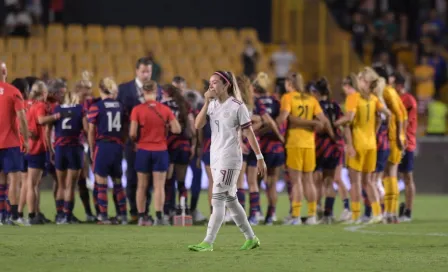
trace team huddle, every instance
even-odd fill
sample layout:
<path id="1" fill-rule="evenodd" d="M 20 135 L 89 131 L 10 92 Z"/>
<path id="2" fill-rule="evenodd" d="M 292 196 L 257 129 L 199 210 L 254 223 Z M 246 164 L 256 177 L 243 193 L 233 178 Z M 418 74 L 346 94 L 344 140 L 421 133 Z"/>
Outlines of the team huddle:
<path id="1" fill-rule="evenodd" d="M 135 221 L 139 226 L 168 225 L 176 213 L 176 187 L 178 192 L 177 203 L 188 197 L 185 179 L 187 168 L 199 169 L 203 161 L 209 181 L 209 201 L 211 212 L 206 238 L 200 244 L 189 246 L 192 251 L 211 251 L 218 231 L 226 217 L 231 217 L 247 239 L 241 250 L 253 249 L 261 244 L 250 226 L 261 223 L 271 225 L 276 222 L 277 182 L 284 169 L 290 201 L 290 213 L 283 223 L 287 225 L 330 223 L 334 222 L 333 209 L 336 193 L 340 194 L 345 209 L 338 220 L 348 224 L 387 222 L 410 221 L 413 197 L 415 193 L 412 176 L 417 116 L 415 99 L 404 90 L 404 79 L 400 74 L 388 75 L 383 67 L 367 68 L 344 79 L 342 87 L 346 95 L 345 109 L 332 100 L 329 84 L 325 78 L 305 85 L 300 74 L 290 73 L 285 81 L 284 92 L 269 94 L 269 77 L 261 72 L 252 83 L 246 76 L 236 77 L 231 72 L 217 71 L 212 74 L 202 97 L 191 102 L 180 86 L 183 82 L 179 76 L 170 84 L 160 86 L 138 70 L 151 69 L 151 62 L 139 60 L 137 64 L 137 79 L 131 82 L 136 94 L 129 95 L 109 77 L 99 82 L 100 97 L 92 97 L 92 83 L 86 73 L 72 90 L 57 84 L 49 86 L 40 81 L 34 82 L 29 92 L 23 79 L 16 79 L 12 84 L 0 83 L 0 103 L 2 113 L 0 139 L 0 222 L 23 226 L 50 222 L 40 210 L 40 182 L 45 172 L 54 176 L 54 195 L 57 213 L 55 222 L 60 225 L 80 222 L 73 214 L 77 184 L 88 221 L 106 225 Z M 193 183 L 190 211 L 197 222 L 204 219 L 197 208 L 200 187 Z M 85 177 L 89 166 L 95 175 L 93 198 L 96 216 L 92 211 Z M 406 202 L 398 214 L 398 176 L 401 172 L 406 183 Z M 135 176 L 136 184 L 123 188 L 121 180 L 123 154 L 128 162 L 127 176 Z M 110 218 L 108 212 L 108 177 L 113 181 L 113 200 L 117 217 Z M 269 205 L 264 216 L 260 204 L 260 184 L 263 180 Z M 351 187 L 348 191 L 341 179 L 341 170 L 344 165 L 349 169 Z M 248 183 L 250 210 L 246 216 L 246 192 L 243 188 L 244 176 Z M 308 215 L 302 218 L 300 213 L 304 197 L 307 201 Z M 154 197 L 155 220 L 149 214 L 149 206 Z M 22 213 L 26 204 L 29 214 L 27 220 Z M 361 202 L 364 198 L 365 210 L 361 216 Z M 129 200 L 131 220 L 126 215 Z"/>

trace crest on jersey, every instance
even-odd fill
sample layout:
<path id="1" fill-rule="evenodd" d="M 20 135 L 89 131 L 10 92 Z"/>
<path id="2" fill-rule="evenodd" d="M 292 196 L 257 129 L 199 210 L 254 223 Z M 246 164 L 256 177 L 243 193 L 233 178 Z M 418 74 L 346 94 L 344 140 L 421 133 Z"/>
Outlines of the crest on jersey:
<path id="1" fill-rule="evenodd" d="M 230 116 L 230 112 L 226 111 L 225 113 L 224 111 L 224 117 L 227 118 Z"/>

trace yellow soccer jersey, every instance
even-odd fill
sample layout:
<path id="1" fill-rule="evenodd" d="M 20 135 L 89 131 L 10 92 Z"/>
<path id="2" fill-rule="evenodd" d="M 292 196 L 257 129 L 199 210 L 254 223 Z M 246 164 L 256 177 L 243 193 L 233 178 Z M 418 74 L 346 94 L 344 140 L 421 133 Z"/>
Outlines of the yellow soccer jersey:
<path id="1" fill-rule="evenodd" d="M 289 112 L 292 116 L 301 118 L 305 120 L 313 120 L 313 117 L 323 112 L 319 103 L 313 96 L 296 92 L 291 92 L 283 95 L 281 101 L 281 110 Z M 314 131 L 308 129 L 302 128 L 290 128 L 287 135 L 286 148 L 298 147 L 301 148 L 315 148 L 315 144 Z"/>
<path id="2" fill-rule="evenodd" d="M 391 116 L 388 129 L 389 131 L 389 141 L 397 141 L 397 131 L 396 122 L 397 118 L 401 123 L 405 120 L 406 110 L 399 96 L 396 91 L 393 87 L 388 85 L 384 88 L 383 96 L 386 104 L 388 108 L 391 112 Z"/>
<path id="3" fill-rule="evenodd" d="M 375 95 L 370 95 L 368 100 L 361 97 L 360 93 L 356 92 L 347 96 L 346 101 L 346 112 L 354 112 L 355 116 L 351 124 L 352 134 L 352 139 L 354 147 L 357 150 L 376 149 L 376 131 L 375 133 L 376 125 L 376 112 L 384 107 Z"/>

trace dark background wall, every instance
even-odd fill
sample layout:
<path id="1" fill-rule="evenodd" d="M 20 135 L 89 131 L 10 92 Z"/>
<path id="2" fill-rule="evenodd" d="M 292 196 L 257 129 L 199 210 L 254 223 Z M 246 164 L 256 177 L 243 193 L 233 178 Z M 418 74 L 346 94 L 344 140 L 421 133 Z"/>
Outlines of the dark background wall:
<path id="1" fill-rule="evenodd" d="M 262 41 L 267 42 L 270 40 L 271 18 L 271 0 L 232 0 L 220 1 L 198 0 L 95 0 L 66 0 L 64 19 L 65 23 L 97 24 L 116 25 L 125 25 L 156 26 L 161 27 L 168 26 L 185 27 L 189 26 L 196 27 L 234 27 L 238 28 L 247 27 L 252 27 L 258 30 L 259 36 Z"/>

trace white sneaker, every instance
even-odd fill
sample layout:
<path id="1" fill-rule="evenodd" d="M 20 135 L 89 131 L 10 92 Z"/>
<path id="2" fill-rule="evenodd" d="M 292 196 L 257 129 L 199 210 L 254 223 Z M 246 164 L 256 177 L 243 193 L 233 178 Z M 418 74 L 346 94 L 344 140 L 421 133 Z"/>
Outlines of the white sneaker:
<path id="1" fill-rule="evenodd" d="M 278 220 L 275 213 L 272 215 L 272 221 L 274 222 L 278 221 Z"/>
<path id="2" fill-rule="evenodd" d="M 226 212 L 224 222 L 227 223 L 233 222 L 232 218 L 229 211 L 227 209 Z"/>
<path id="3" fill-rule="evenodd" d="M 313 217 L 308 217 L 306 221 L 305 220 L 305 225 L 315 225 L 319 224 L 317 222 L 316 216 L 311 216 Z"/>
<path id="4" fill-rule="evenodd" d="M 323 224 L 330 225 L 334 223 L 335 221 L 334 217 L 330 216 L 323 216 L 321 220 L 317 223 L 319 224 Z"/>
<path id="5" fill-rule="evenodd" d="M 256 215 L 257 222 L 258 221 L 264 221 L 265 218 L 262 213 L 258 211 L 258 213 L 257 211 L 255 215 Z"/>
<path id="6" fill-rule="evenodd" d="M 195 210 L 195 212 L 194 210 L 192 214 L 193 218 L 194 223 L 195 222 L 199 222 L 206 221 L 207 219 L 199 210 Z"/>
<path id="7" fill-rule="evenodd" d="M 344 209 L 341 214 L 339 218 L 339 221 L 344 222 L 350 220 L 352 216 L 352 212 L 350 210 L 346 209 Z"/>
<path id="8" fill-rule="evenodd" d="M 403 216 L 399 218 L 399 222 L 405 223 L 413 221 L 412 220 L 412 218 L 407 216 Z"/>
<path id="9" fill-rule="evenodd" d="M 282 225 L 301 225 L 302 223 L 301 218 L 299 217 L 290 217 L 287 221 L 286 219 L 288 218 L 285 218 L 284 224 Z"/>
<path id="10" fill-rule="evenodd" d="M 96 217 L 92 215 L 86 215 L 86 222 L 89 222 L 90 223 L 98 221 Z"/>
<path id="11" fill-rule="evenodd" d="M 366 224 L 378 224 L 383 222 L 383 216 L 381 215 L 377 216 L 375 216 L 370 219 Z"/>
<path id="12" fill-rule="evenodd" d="M 366 223 L 370 221 L 371 219 L 372 218 L 364 215 L 361 217 L 361 221 L 364 223 Z"/>
<path id="13" fill-rule="evenodd" d="M 31 225 L 28 219 L 26 219 L 21 217 L 19 218 L 15 221 L 13 222 L 16 224 L 20 226 L 24 226 L 28 227 L 31 226 Z"/>

